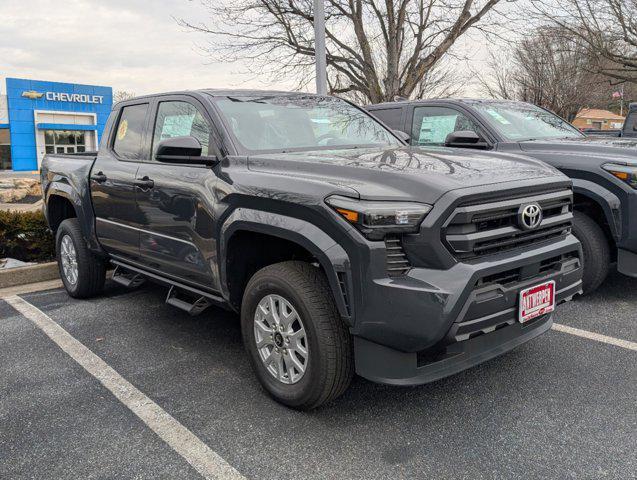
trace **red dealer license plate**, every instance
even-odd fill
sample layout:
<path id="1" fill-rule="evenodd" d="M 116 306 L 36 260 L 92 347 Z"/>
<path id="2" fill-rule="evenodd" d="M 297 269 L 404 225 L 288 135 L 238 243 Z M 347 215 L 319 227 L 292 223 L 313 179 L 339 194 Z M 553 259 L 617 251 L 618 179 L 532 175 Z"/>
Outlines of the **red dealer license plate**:
<path id="1" fill-rule="evenodd" d="M 524 323 L 538 317 L 554 311 L 555 309 L 555 282 L 551 281 L 546 283 L 526 289 L 520 292 L 519 321 Z"/>

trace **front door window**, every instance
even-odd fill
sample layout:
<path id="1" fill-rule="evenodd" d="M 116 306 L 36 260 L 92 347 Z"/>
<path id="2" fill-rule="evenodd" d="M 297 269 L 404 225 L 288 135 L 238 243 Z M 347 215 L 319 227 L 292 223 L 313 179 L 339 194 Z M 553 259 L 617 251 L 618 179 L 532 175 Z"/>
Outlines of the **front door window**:
<path id="1" fill-rule="evenodd" d="M 448 134 L 458 131 L 471 131 L 480 134 L 477 126 L 473 121 L 457 110 L 445 107 L 416 107 L 414 113 L 412 128 L 412 143 L 415 145 L 444 145 Z"/>
<path id="2" fill-rule="evenodd" d="M 45 138 L 45 151 L 47 154 L 54 153 L 60 154 L 77 153 L 86 152 L 86 132 L 82 131 L 67 131 L 47 130 L 44 132 Z"/>

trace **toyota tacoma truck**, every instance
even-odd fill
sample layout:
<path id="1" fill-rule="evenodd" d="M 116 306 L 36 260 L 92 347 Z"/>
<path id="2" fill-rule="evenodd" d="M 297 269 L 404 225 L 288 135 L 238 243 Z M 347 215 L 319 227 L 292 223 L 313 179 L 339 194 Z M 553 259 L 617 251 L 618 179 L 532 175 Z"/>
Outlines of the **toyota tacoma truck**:
<path id="1" fill-rule="evenodd" d="M 583 287 L 585 294 L 598 288 L 606 278 L 613 263 L 617 263 L 619 272 L 637 278 L 637 139 L 587 137 L 567 122 L 551 112 L 528 103 L 502 100 L 441 99 L 396 102 L 368 106 L 368 110 L 390 127 L 409 136 L 411 144 L 432 147 L 458 147 L 489 152 L 499 152 L 529 156 L 554 166 L 572 179 L 574 192 L 574 212 L 573 233 L 582 243 L 584 264 Z M 629 119 L 637 120 L 637 110 Z"/>
<path id="2" fill-rule="evenodd" d="M 132 288 L 147 280 L 167 286 L 166 303 L 196 315 L 212 304 L 238 312 L 247 355 L 261 384 L 276 400 L 298 409 L 311 409 L 343 394 L 355 373 L 373 381 L 399 385 L 415 385 L 437 380 L 502 354 L 550 329 L 554 307 L 581 292 L 581 246 L 572 233 L 572 181 L 549 165 L 514 155 L 451 149 L 423 150 L 406 146 L 395 133 L 357 106 L 335 97 L 283 92 L 200 90 L 142 97 L 118 103 L 110 114 L 97 154 L 47 155 L 41 171 L 46 218 L 55 235 L 61 278 L 70 296 L 82 299 L 100 293 L 108 267 L 114 267 L 112 280 Z"/>

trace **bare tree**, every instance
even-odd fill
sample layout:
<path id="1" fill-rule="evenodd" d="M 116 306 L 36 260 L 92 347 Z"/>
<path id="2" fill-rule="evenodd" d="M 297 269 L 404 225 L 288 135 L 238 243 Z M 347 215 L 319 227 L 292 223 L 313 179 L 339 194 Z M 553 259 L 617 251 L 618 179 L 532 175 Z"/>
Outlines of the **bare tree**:
<path id="1" fill-rule="evenodd" d="M 476 74 L 484 91 L 492 97 L 525 101 L 550 109 L 566 119 L 572 120 L 583 106 L 597 106 L 610 100 L 613 88 L 609 77 L 594 73 L 591 65 L 595 60 L 590 57 L 587 49 L 560 27 L 541 27 L 515 44 L 507 55 L 492 56 L 488 66 L 490 75 Z"/>
<path id="2" fill-rule="evenodd" d="M 590 66 L 596 72 L 619 81 L 637 82 L 637 0 L 531 0 L 540 21 L 557 26 L 576 42 L 579 47 L 586 49 L 589 58 L 594 60 Z"/>
<path id="3" fill-rule="evenodd" d="M 326 35 L 329 90 L 333 93 L 345 94 L 360 101 L 376 103 L 393 99 L 397 96 L 408 98 L 423 94 L 423 86 L 434 79 L 434 69 L 443 60 L 457 40 L 470 29 L 478 29 L 487 33 L 495 31 L 493 11 L 500 0 L 326 0 Z M 210 11 L 212 24 L 194 23 L 181 19 L 181 25 L 197 31 L 215 35 L 206 50 L 217 61 L 246 61 L 252 72 L 260 75 L 264 72 L 292 76 L 301 84 L 306 84 L 312 78 L 315 52 L 314 47 L 312 0 L 202 0 Z M 438 83 L 444 83 L 438 75 Z"/>
<path id="4" fill-rule="evenodd" d="M 135 94 L 132 92 L 121 90 L 119 90 L 114 92 L 113 97 L 113 101 L 116 103 L 122 101 L 131 99 L 135 97 Z"/>

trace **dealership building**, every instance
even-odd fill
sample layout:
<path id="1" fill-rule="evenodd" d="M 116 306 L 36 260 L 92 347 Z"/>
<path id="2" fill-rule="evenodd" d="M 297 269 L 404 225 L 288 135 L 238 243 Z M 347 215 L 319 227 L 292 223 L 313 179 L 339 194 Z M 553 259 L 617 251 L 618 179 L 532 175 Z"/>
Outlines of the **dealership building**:
<path id="1" fill-rule="evenodd" d="M 6 95 L 0 95 L 0 170 L 29 171 L 38 170 L 45 154 L 50 153 L 64 154 L 96 150 L 113 103 L 112 88 L 103 86 L 64 83 L 12 78 L 6 78 Z"/>

